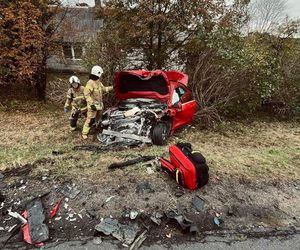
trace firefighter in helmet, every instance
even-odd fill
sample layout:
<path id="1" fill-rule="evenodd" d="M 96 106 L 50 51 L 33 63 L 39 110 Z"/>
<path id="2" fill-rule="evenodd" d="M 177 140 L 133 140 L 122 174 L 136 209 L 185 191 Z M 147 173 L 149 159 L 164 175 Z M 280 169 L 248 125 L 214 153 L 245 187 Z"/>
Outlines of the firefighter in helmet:
<path id="1" fill-rule="evenodd" d="M 84 95 L 84 88 L 80 83 L 80 79 L 76 76 L 71 76 L 69 79 L 70 87 L 67 92 L 67 99 L 64 106 L 64 111 L 65 113 L 69 111 L 71 109 L 70 123 L 70 127 L 71 131 L 75 131 L 77 127 L 77 121 L 81 113 L 85 115 L 87 111 L 87 106 L 86 101 Z"/>
<path id="2" fill-rule="evenodd" d="M 103 93 L 106 93 L 113 90 L 113 86 L 106 87 L 101 83 L 100 78 L 101 77 L 103 73 L 103 69 L 99 66 L 98 67 L 97 65 L 92 68 L 89 80 L 86 85 L 84 89 L 84 94 L 87 104 L 87 118 L 83 127 L 82 134 L 83 139 L 87 139 L 91 126 L 96 122 L 96 118 L 100 116 L 100 114 L 104 107 L 103 106 Z"/>

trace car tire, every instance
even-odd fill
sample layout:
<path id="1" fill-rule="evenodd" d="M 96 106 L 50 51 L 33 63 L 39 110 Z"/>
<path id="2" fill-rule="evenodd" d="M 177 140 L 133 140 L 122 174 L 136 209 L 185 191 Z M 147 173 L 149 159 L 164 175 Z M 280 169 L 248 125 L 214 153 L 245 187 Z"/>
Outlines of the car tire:
<path id="1" fill-rule="evenodd" d="M 166 142 L 169 135 L 169 129 L 170 129 L 167 123 L 158 123 L 153 127 L 152 136 L 152 141 L 154 145 L 164 145 Z"/>

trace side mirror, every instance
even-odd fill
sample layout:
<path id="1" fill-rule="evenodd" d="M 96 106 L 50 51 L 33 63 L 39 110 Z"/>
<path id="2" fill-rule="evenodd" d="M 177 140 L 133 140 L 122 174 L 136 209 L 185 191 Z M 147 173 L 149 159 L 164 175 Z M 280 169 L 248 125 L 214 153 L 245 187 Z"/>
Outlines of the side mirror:
<path id="1" fill-rule="evenodd" d="M 182 104 L 180 101 L 176 103 L 173 105 L 174 109 L 175 107 L 177 111 L 181 111 L 182 109 Z"/>

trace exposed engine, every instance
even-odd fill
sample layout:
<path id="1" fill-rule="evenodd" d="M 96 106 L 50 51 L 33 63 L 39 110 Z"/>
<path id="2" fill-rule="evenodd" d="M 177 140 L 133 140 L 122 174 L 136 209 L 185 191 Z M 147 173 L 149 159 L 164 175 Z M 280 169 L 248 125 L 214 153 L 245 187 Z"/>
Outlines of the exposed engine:
<path id="1" fill-rule="evenodd" d="M 137 99 L 128 99 L 120 103 L 119 106 L 107 110 L 103 115 L 101 125 L 103 129 L 101 133 L 99 133 L 97 137 L 100 142 L 105 145 L 110 145 L 115 144 L 132 146 L 141 144 L 152 143 L 151 134 L 153 126 L 165 116 L 167 112 L 167 104 L 162 103 L 153 99 L 139 98 Z"/>

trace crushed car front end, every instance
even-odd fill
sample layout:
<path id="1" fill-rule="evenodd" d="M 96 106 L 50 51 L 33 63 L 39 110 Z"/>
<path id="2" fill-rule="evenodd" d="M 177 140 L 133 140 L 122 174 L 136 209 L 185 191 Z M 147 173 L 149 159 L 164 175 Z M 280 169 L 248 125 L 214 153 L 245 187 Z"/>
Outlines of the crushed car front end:
<path id="1" fill-rule="evenodd" d="M 159 123 L 164 122 L 168 116 L 168 108 L 167 104 L 158 101 L 154 99 L 138 98 L 128 99 L 120 102 L 118 106 L 107 110 L 103 115 L 101 125 L 103 130 L 98 135 L 98 140 L 105 145 L 111 145 L 113 144 L 131 146 L 142 144 L 152 143 L 152 136 L 154 127 Z"/>
<path id="2" fill-rule="evenodd" d="M 131 71 L 120 72 L 116 74 L 114 85 L 115 96 L 118 102 L 118 106 L 108 109 L 103 115 L 101 125 L 102 131 L 97 137 L 100 142 L 104 145 L 132 146 L 144 144 L 149 144 L 162 145 L 166 142 L 167 138 L 176 128 L 189 122 L 192 118 L 185 117 L 186 115 L 191 116 L 185 111 L 179 114 L 179 108 L 173 102 L 172 96 L 176 93 L 175 88 L 179 86 L 187 88 L 188 76 L 178 71 L 167 71 L 157 70 L 153 71 L 139 70 L 133 70 Z"/>

